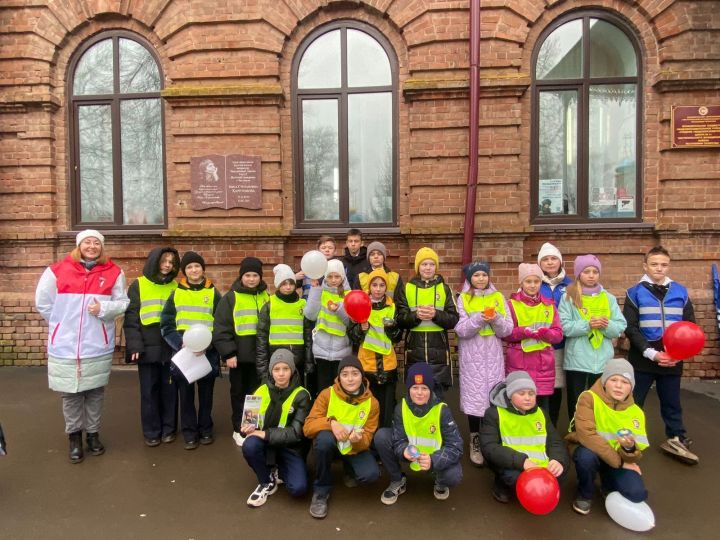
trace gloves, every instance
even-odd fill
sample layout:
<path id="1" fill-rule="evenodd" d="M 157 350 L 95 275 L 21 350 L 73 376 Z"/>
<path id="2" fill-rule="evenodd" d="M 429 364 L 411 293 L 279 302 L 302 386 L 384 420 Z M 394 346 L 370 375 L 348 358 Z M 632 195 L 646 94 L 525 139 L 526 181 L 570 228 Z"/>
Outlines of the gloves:
<path id="1" fill-rule="evenodd" d="M 547 336 L 550 331 L 550 328 L 546 327 L 542 327 L 537 330 L 538 339 L 545 341 L 546 341 L 545 337 Z"/>
<path id="2" fill-rule="evenodd" d="M 527 327 L 523 329 L 523 336 L 528 339 L 539 339 L 538 333 L 537 332 L 532 330 L 530 327 Z"/>

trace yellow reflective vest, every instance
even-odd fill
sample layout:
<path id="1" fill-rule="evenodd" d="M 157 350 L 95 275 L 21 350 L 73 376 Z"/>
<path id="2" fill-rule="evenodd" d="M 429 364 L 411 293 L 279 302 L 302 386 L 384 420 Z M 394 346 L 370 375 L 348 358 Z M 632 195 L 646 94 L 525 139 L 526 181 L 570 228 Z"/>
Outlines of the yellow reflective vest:
<path id="1" fill-rule="evenodd" d="M 274 295 L 269 298 L 270 310 L 269 344 L 274 346 L 279 345 L 300 345 L 304 343 L 303 328 L 303 312 L 306 302 L 303 298 L 293 303 L 287 303 Z"/>
<path id="2" fill-rule="evenodd" d="M 298 386 L 287 398 L 282 405 L 281 412 L 281 416 L 277 427 L 282 428 L 286 427 L 289 414 L 292 412 L 292 405 L 296 396 L 303 391 L 308 392 L 302 386 Z M 262 384 L 253 395 L 262 397 L 261 405 L 259 410 L 260 416 L 258 428 L 260 430 L 264 429 L 264 420 L 265 414 L 269 406 L 271 399 L 267 384 Z"/>
<path id="3" fill-rule="evenodd" d="M 347 403 L 339 397 L 331 386 L 329 403 L 327 413 L 327 418 L 333 418 L 338 422 L 349 432 L 364 426 L 368 419 L 371 408 L 371 397 L 363 401 L 356 404 Z M 352 443 L 348 441 L 337 441 L 337 446 L 342 455 L 347 455 L 352 449 Z"/>
<path id="4" fill-rule="evenodd" d="M 347 329 L 341 317 L 335 312 L 331 311 L 328 307 L 328 302 L 332 302 L 338 304 L 343 301 L 339 294 L 331 292 L 327 290 L 323 290 L 321 294 L 320 303 L 320 309 L 318 313 L 316 322 L 315 329 L 319 331 L 323 331 L 329 334 L 337 336 L 346 336 Z"/>
<path id="5" fill-rule="evenodd" d="M 546 451 L 547 432 L 545 415 L 540 407 L 536 408 L 535 412 L 523 415 L 513 413 L 502 407 L 497 407 L 499 419 L 499 426 L 502 445 L 527 455 L 530 460 L 542 467 L 547 467 L 549 460 Z"/>
<path id="6" fill-rule="evenodd" d="M 186 331 L 192 324 L 202 324 L 206 326 L 212 331 L 214 318 L 213 318 L 215 289 L 206 287 L 199 290 L 176 288 L 174 295 L 174 301 L 176 309 L 176 329 Z"/>
<path id="7" fill-rule="evenodd" d="M 369 328 L 363 341 L 362 347 L 385 356 L 389 354 L 393 348 L 392 342 L 385 332 L 385 328 L 383 318 L 395 319 L 395 304 L 390 304 L 381 309 L 372 309 L 368 321 Z"/>
<path id="8" fill-rule="evenodd" d="M 259 312 L 264 305 L 270 300 L 267 291 L 263 291 L 257 294 L 240 293 L 234 290 L 235 300 L 233 315 L 234 328 L 237 336 L 252 335 L 256 335 L 257 331 L 258 317 Z"/>
<path id="9" fill-rule="evenodd" d="M 462 294 L 463 304 L 466 313 L 470 316 L 475 313 L 482 312 L 487 308 L 492 308 L 504 318 L 506 314 L 505 309 L 505 299 L 501 292 L 496 291 L 488 295 L 475 295 L 466 292 Z M 478 334 L 482 336 L 494 335 L 495 331 L 489 323 L 486 327 L 478 331 Z"/>
<path id="10" fill-rule="evenodd" d="M 442 283 L 435 287 L 420 288 L 412 283 L 406 283 L 406 298 L 411 312 L 416 313 L 418 306 L 432 306 L 438 311 L 444 311 L 446 299 L 445 288 Z M 442 332 L 444 329 L 430 320 L 428 321 L 421 321 L 419 325 L 411 329 L 412 332 Z"/>
<path id="11" fill-rule="evenodd" d="M 165 302 L 172 292 L 177 289 L 177 282 L 174 280 L 166 284 L 158 284 L 153 282 L 144 276 L 140 276 L 138 280 L 140 303 L 139 317 L 142 325 L 147 326 L 159 323 L 161 315 Z"/>
<path id="12" fill-rule="evenodd" d="M 394 296 L 394 292 L 397 286 L 399 279 L 399 274 L 396 272 L 390 271 L 386 273 L 388 279 L 386 286 L 386 295 L 391 298 L 395 297 Z M 358 275 L 359 282 L 362 290 L 369 294 L 369 273 L 363 272 Z"/>
<path id="13" fill-rule="evenodd" d="M 440 449 L 443 441 L 442 437 L 440 420 L 442 409 L 446 403 L 438 403 L 429 410 L 427 414 L 422 417 L 415 416 L 410 408 L 407 404 L 406 398 L 402 399 L 402 416 L 403 426 L 408 437 L 409 444 L 416 446 L 420 453 L 431 454 Z M 421 471 L 420 465 L 414 460 L 410 465 L 411 470 Z"/>
<path id="14" fill-rule="evenodd" d="M 607 293 L 603 290 L 598 295 L 582 295 L 582 308 L 577 308 L 581 318 L 588 321 L 593 317 L 604 317 L 609 318 L 611 314 Z M 601 347 L 604 337 L 600 329 L 591 329 L 588 336 L 591 344 L 594 349 L 598 349 Z"/>
<path id="15" fill-rule="evenodd" d="M 643 450 L 649 447 L 649 441 L 647 436 L 644 413 L 638 405 L 634 404 L 622 411 L 613 409 L 607 405 L 600 396 L 591 390 L 588 390 L 593 397 L 593 407 L 595 418 L 597 433 L 605 439 L 615 450 L 619 449 L 620 445 L 617 439 L 617 432 L 621 429 L 631 429 L 638 449 Z"/>
<path id="16" fill-rule="evenodd" d="M 530 306 L 519 300 L 511 299 L 510 301 L 512 305 L 517 319 L 518 327 L 528 327 L 535 331 L 542 327 L 551 327 L 554 316 L 554 306 L 542 303 L 532 306 Z M 529 352 L 541 350 L 551 346 L 551 344 L 541 340 L 526 338 L 521 341 L 521 347 L 524 352 Z"/>

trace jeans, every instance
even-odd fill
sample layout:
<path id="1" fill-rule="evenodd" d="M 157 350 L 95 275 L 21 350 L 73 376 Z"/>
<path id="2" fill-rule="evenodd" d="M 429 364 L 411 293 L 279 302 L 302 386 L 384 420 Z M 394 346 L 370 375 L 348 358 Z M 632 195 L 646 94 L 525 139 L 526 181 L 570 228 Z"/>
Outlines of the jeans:
<path id="1" fill-rule="evenodd" d="M 324 496 L 329 495 L 332 488 L 332 482 L 331 465 L 336 456 L 340 456 L 345 467 L 351 471 L 357 481 L 362 484 L 367 483 L 372 483 L 378 480 L 380 474 L 377 462 L 370 451 L 364 451 L 357 454 L 340 455 L 334 435 L 331 431 L 322 431 L 315 437 L 313 445 L 315 460 L 316 476 L 313 487 L 313 493 Z"/>
<path id="2" fill-rule="evenodd" d="M 140 405 L 142 432 L 147 439 L 153 439 L 172 434 L 177 431 L 178 398 L 178 389 L 170 374 L 170 362 L 163 363 L 155 362 L 151 363 L 138 363 L 138 370 L 141 401 Z"/>
<path id="3" fill-rule="evenodd" d="M 642 372 L 635 372 L 636 383 L 633 392 L 634 399 L 637 405 L 642 408 L 652 383 L 655 382 L 660 405 L 661 415 L 665 425 L 665 431 L 668 438 L 672 438 L 676 436 L 683 438 L 686 434 L 682 418 L 682 407 L 680 401 L 680 389 L 681 375 L 666 375 Z"/>
<path id="4" fill-rule="evenodd" d="M 304 460 L 300 454 L 284 447 L 273 447 L 274 453 L 280 479 L 284 481 L 288 492 L 294 497 L 303 496 L 307 491 L 308 486 L 306 465 Z M 270 467 L 267 463 L 267 455 L 270 445 L 264 440 L 253 436 L 245 438 L 242 448 L 243 456 L 256 475 L 259 484 L 267 484 L 270 480 Z"/>
<path id="5" fill-rule="evenodd" d="M 594 481 L 596 474 L 600 475 L 603 490 L 607 492 L 618 491 L 624 497 L 633 502 L 641 502 L 646 500 L 648 496 L 641 475 L 634 471 L 621 468 L 617 469 L 610 466 L 602 460 L 595 453 L 580 445 L 574 453 L 573 458 L 575 464 L 578 482 L 578 494 L 585 499 L 592 499 L 595 489 Z"/>

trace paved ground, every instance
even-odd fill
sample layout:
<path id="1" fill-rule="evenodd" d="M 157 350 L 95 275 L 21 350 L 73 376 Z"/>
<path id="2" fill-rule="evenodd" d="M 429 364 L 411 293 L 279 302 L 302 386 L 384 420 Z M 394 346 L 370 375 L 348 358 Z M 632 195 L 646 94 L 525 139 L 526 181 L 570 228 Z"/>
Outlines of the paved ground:
<path id="1" fill-rule="evenodd" d="M 102 439 L 109 451 L 102 457 L 88 456 L 81 465 L 69 464 L 59 396 L 47 389 L 45 368 L 0 368 L 0 420 L 8 435 L 10 455 L 0 458 L 0 539 L 100 538 L 105 539 L 145 538 L 200 539 L 244 538 L 401 539 L 467 539 L 485 536 L 495 539 L 633 538 L 638 536 L 612 523 L 598 498 L 590 516 L 580 517 L 570 509 L 574 488 L 574 474 L 565 487 L 559 507 L 550 516 L 534 517 L 515 504 L 501 506 L 490 497 L 491 473 L 471 466 L 465 457 L 465 479 L 446 502 L 433 500 L 431 479 L 425 477 L 410 478 L 409 491 L 392 507 L 383 506 L 378 498 L 387 481 L 385 477 L 376 485 L 352 490 L 339 486 L 331 497 L 329 518 L 318 522 L 308 515 L 309 497 L 293 501 L 282 488 L 261 509 L 248 509 L 244 502 L 257 483 L 231 439 L 227 378 L 216 384 L 217 443 L 188 453 L 179 442 L 154 448 L 144 447 L 139 425 L 139 401 L 136 372 L 124 369 L 114 371 L 107 393 Z M 684 391 L 683 398 L 688 426 L 703 463 L 692 468 L 665 457 L 657 448 L 648 450 L 643 468 L 658 526 L 646 536 L 659 539 L 682 538 L 708 539 L 720 537 L 718 530 L 720 439 L 720 402 L 700 393 Z M 655 396 L 648 402 L 650 440 L 657 445 L 663 436 Z M 450 394 L 450 403 L 457 412 L 457 395 Z M 342 469 L 338 466 L 335 472 L 339 483 Z"/>

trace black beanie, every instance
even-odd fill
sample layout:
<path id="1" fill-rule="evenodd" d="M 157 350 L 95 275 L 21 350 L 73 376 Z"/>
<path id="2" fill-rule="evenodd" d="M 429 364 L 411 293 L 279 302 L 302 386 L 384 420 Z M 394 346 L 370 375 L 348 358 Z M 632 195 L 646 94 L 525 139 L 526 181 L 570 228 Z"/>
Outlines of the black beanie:
<path id="1" fill-rule="evenodd" d="M 364 378 L 365 375 L 363 367 L 359 359 L 355 356 L 347 356 L 340 360 L 338 367 L 337 374 L 338 372 L 338 376 L 344 367 L 353 367 L 359 370 Z"/>
<path id="2" fill-rule="evenodd" d="M 180 269 L 185 275 L 185 270 L 187 265 L 191 263 L 199 263 L 202 267 L 204 272 L 205 268 L 205 261 L 201 255 L 193 251 L 185 252 L 180 262 Z"/>
<path id="3" fill-rule="evenodd" d="M 258 274 L 261 279 L 263 275 L 262 266 L 262 262 L 258 258 L 252 257 L 247 257 L 241 261 L 239 272 L 239 276 L 241 279 L 243 275 L 248 272 L 254 272 Z"/>

